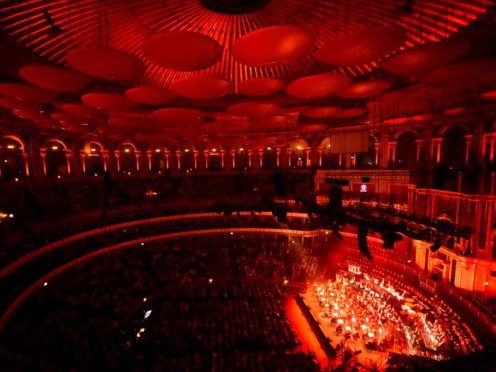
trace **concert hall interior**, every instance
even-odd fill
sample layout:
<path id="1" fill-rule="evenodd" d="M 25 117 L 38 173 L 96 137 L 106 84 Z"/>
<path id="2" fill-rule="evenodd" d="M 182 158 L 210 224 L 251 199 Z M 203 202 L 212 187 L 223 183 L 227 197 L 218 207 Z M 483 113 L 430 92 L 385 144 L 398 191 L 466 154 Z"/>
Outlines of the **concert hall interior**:
<path id="1" fill-rule="evenodd" d="M 0 289 L 0 364 L 3 370 L 104 370 L 409 371 L 496 370 L 496 127 L 496 4 L 491 0 L 0 0 Z"/>

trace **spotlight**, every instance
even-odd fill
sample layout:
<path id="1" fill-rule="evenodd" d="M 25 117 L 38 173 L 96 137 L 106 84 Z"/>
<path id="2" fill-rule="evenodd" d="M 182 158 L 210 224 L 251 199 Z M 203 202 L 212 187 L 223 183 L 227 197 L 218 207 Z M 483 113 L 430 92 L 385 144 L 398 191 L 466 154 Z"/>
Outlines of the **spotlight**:
<path id="1" fill-rule="evenodd" d="M 430 249 L 433 253 L 434 252 L 438 251 L 441 247 L 441 240 L 438 238 L 436 238 L 434 242 L 430 247 Z"/>
<path id="2" fill-rule="evenodd" d="M 367 239 L 368 229 L 364 226 L 360 224 L 359 224 L 357 228 L 357 236 L 358 246 L 361 253 L 363 255 L 369 260 L 372 260 L 373 257 L 371 255 L 368 246 Z"/>
<path id="3" fill-rule="evenodd" d="M 383 241 L 383 248 L 386 249 L 393 249 L 394 247 L 395 241 L 400 240 L 402 240 L 402 236 L 399 234 L 392 231 L 385 231 L 381 233 L 381 237 Z"/>

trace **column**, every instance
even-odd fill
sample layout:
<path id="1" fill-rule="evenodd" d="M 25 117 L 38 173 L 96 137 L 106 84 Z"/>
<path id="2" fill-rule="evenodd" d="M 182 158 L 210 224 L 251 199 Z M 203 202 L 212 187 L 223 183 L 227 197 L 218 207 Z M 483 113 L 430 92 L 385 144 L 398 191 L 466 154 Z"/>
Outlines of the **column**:
<path id="1" fill-rule="evenodd" d="M 70 175 L 71 175 L 71 163 L 72 153 L 72 149 L 65 149 L 66 164 L 67 168 L 67 174 Z"/>
<path id="2" fill-rule="evenodd" d="M 31 174 L 34 179 L 38 179 L 43 177 L 43 170 L 39 138 L 30 138 L 30 145 L 29 152 L 31 160 Z"/>
<path id="3" fill-rule="evenodd" d="M 72 140 L 72 175 L 75 177 L 81 177 L 83 173 L 82 174 L 81 159 L 80 161 L 81 153 L 81 142 L 76 138 Z"/>
<path id="4" fill-rule="evenodd" d="M 30 177 L 29 157 L 29 153 L 24 151 L 24 148 L 23 151 L 22 155 L 23 155 L 25 171 L 26 177 Z"/>
<path id="5" fill-rule="evenodd" d="M 221 169 L 224 169 L 225 167 L 225 151 L 224 149 L 220 149 L 219 151 L 221 159 Z"/>
<path id="6" fill-rule="evenodd" d="M 280 168 L 280 160 L 281 148 L 277 147 L 276 150 L 276 167 L 279 168 Z"/>
<path id="7" fill-rule="evenodd" d="M 380 152 L 380 142 L 376 142 L 374 143 L 375 157 L 375 163 L 374 163 L 377 168 L 379 166 Z"/>
<path id="8" fill-rule="evenodd" d="M 441 137 L 437 137 L 439 138 L 433 138 L 432 140 L 431 153 L 431 158 L 434 159 L 436 165 L 440 165 L 441 155 L 441 146 L 443 138 Z"/>
<path id="9" fill-rule="evenodd" d="M 204 150 L 203 152 L 205 160 L 205 170 L 208 170 L 208 150 Z"/>
<path id="10" fill-rule="evenodd" d="M 169 150 L 165 150 L 166 164 L 166 170 L 169 170 L 170 168 L 170 152 Z"/>
<path id="11" fill-rule="evenodd" d="M 47 175 L 46 162 L 46 153 L 47 149 L 45 148 L 40 148 L 40 155 L 42 160 L 42 164 L 43 174 L 45 176 Z"/>
<path id="12" fill-rule="evenodd" d="M 103 151 L 102 149 L 103 160 L 103 164 L 104 172 L 107 172 L 110 166 L 109 150 L 105 149 Z"/>
<path id="13" fill-rule="evenodd" d="M 495 149 L 496 138 L 494 135 L 489 138 L 490 147 L 489 148 L 489 162 L 491 165 L 494 161 Z"/>
<path id="14" fill-rule="evenodd" d="M 292 150 L 291 148 L 287 148 L 286 150 L 287 162 L 288 168 L 291 168 L 291 162 Z"/>
<path id="15" fill-rule="evenodd" d="M 85 150 L 81 149 L 80 151 L 81 163 L 82 174 L 85 175 L 86 175 L 86 155 L 87 155 Z"/>
<path id="16" fill-rule="evenodd" d="M 120 163 L 120 150 L 114 150 L 114 155 L 116 159 L 117 173 L 120 173 L 121 164 Z"/>
<path id="17" fill-rule="evenodd" d="M 344 153 L 344 161 L 345 167 L 346 169 L 350 169 L 352 166 L 352 153 Z"/>
<path id="18" fill-rule="evenodd" d="M 351 161 L 351 165 L 354 169 L 356 166 L 356 154 L 355 152 L 350 155 Z"/>
<path id="19" fill-rule="evenodd" d="M 389 157 L 389 133 L 381 133 L 380 136 L 380 168 L 385 169 L 388 167 Z"/>
<path id="20" fill-rule="evenodd" d="M 322 168 L 322 157 L 323 149 L 320 145 L 317 149 L 318 151 L 318 167 L 321 168 Z"/>
<path id="21" fill-rule="evenodd" d="M 311 149 L 312 148 L 308 147 L 305 149 L 306 153 L 306 166 L 307 168 L 311 167 Z"/>
<path id="22" fill-rule="evenodd" d="M 338 163 L 339 168 L 342 168 L 343 162 L 343 155 L 344 154 L 340 153 L 339 152 Z"/>
<path id="23" fill-rule="evenodd" d="M 464 135 L 466 147 L 465 156 L 465 164 L 467 165 L 469 164 L 470 156 L 471 144 L 473 139 L 473 135 Z"/>
<path id="24" fill-rule="evenodd" d="M 496 195 L 496 172 L 491 172 L 491 177 L 490 188 L 489 195 Z"/>
<path id="25" fill-rule="evenodd" d="M 141 152 L 140 150 L 136 150 L 135 152 L 136 164 L 136 168 L 138 174 L 140 171 L 140 162 Z"/>
<path id="26" fill-rule="evenodd" d="M 387 161 L 388 165 L 393 165 L 395 164 L 396 152 L 396 147 L 397 141 L 389 141 L 388 144 L 388 154 Z"/>
<path id="27" fill-rule="evenodd" d="M 420 158 L 422 145 L 423 141 L 422 139 L 417 139 L 416 141 L 415 139 L 416 145 L 416 159 L 417 163 L 420 162 Z"/>
<path id="28" fill-rule="evenodd" d="M 193 150 L 194 160 L 194 170 L 198 170 L 198 150 Z"/>
<path id="29" fill-rule="evenodd" d="M 177 170 L 180 171 L 181 169 L 181 152 L 180 150 L 176 150 L 175 153 L 175 155 L 177 159 Z"/>
<path id="30" fill-rule="evenodd" d="M 263 148 L 259 148 L 258 152 L 259 154 L 259 168 L 262 169 L 263 167 L 263 153 L 264 149 Z"/>
<path id="31" fill-rule="evenodd" d="M 148 164 L 148 171 L 151 172 L 152 170 L 152 151 L 153 150 L 149 149 L 147 150 L 146 151 L 147 160 Z"/>
<path id="32" fill-rule="evenodd" d="M 252 156 L 253 152 L 250 148 L 248 151 L 248 168 L 251 169 L 252 167 Z"/>
<path id="33" fill-rule="evenodd" d="M 235 169 L 235 159 L 236 151 L 235 149 L 231 149 L 230 151 L 231 159 L 232 169 Z"/>

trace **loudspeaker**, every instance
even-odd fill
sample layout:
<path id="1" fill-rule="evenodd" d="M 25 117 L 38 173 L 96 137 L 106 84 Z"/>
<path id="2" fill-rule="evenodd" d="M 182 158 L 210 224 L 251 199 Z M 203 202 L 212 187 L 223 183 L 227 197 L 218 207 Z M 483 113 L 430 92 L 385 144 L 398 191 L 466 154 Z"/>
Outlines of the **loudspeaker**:
<path id="1" fill-rule="evenodd" d="M 370 177 L 366 176 L 365 176 L 363 177 L 362 178 L 362 183 L 369 183 L 370 181 Z"/>
<path id="2" fill-rule="evenodd" d="M 324 181 L 325 183 L 332 184 L 340 186 L 349 186 L 349 180 L 344 179 L 332 178 L 325 178 Z"/>
<path id="3" fill-rule="evenodd" d="M 328 207 L 330 211 L 340 211 L 342 208 L 342 198 L 343 192 L 341 188 L 342 187 L 335 186 L 331 186 L 328 194 L 329 200 Z"/>
<path id="4" fill-rule="evenodd" d="M 441 248 L 441 244 L 442 244 L 440 239 L 436 239 L 432 245 L 430 247 L 431 252 L 436 252 Z"/>
<path id="5" fill-rule="evenodd" d="M 357 239 L 359 250 L 368 260 L 372 260 L 373 257 L 371 255 L 368 246 L 367 238 L 368 230 L 365 226 L 364 226 L 360 224 L 357 227 Z"/>
<path id="6" fill-rule="evenodd" d="M 286 192 L 285 194 L 284 176 L 282 172 L 275 171 L 273 175 L 273 179 L 275 191 L 276 196 L 285 196 Z"/>
<path id="7" fill-rule="evenodd" d="M 394 247 L 395 241 L 400 240 L 402 240 L 402 235 L 399 234 L 393 231 L 386 231 L 382 232 L 381 237 L 383 241 L 383 248 L 386 249 L 393 249 Z"/>

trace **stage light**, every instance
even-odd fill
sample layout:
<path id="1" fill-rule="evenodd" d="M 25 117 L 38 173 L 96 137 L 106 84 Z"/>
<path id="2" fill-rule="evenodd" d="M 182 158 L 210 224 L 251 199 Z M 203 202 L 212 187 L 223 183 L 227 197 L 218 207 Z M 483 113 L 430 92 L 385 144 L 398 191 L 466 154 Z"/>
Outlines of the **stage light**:
<path id="1" fill-rule="evenodd" d="M 361 253 L 363 255 L 369 260 L 372 260 L 373 257 L 371 255 L 368 246 L 367 239 L 368 229 L 362 225 L 360 223 L 357 228 L 357 236 L 358 246 Z"/>
<path id="2" fill-rule="evenodd" d="M 434 252 L 438 251 L 441 247 L 441 241 L 440 239 L 436 239 L 432 245 L 431 244 L 430 249 L 433 253 Z"/>

